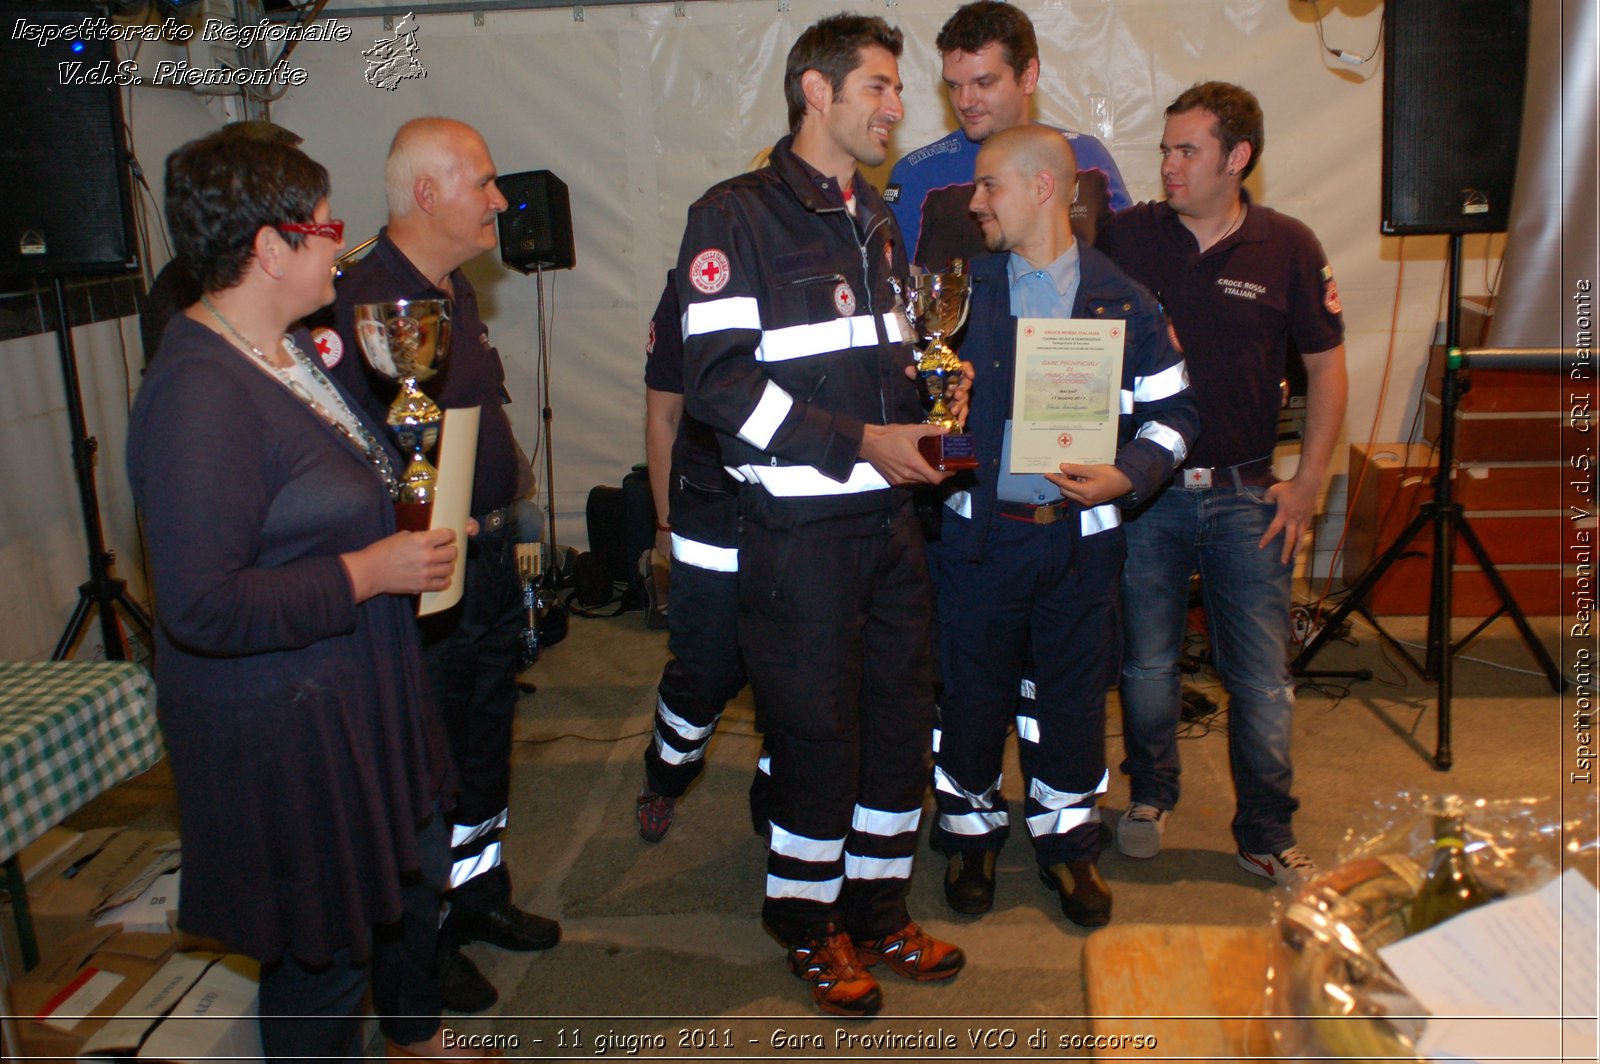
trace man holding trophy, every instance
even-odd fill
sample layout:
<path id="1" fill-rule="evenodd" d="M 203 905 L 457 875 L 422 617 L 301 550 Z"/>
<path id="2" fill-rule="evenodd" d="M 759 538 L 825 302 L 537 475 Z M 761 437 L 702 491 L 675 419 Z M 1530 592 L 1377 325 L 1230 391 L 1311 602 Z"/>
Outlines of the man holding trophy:
<path id="1" fill-rule="evenodd" d="M 1044 884 L 1058 896 L 1064 915 L 1081 926 L 1102 926 L 1110 920 L 1111 895 L 1096 867 L 1101 844 L 1096 800 L 1107 784 L 1104 744 L 1105 698 L 1118 661 L 1118 578 L 1125 551 L 1118 510 L 1162 487 L 1198 432 L 1182 356 L 1172 347 L 1157 301 L 1099 253 L 1075 240 L 1070 222 L 1077 166 L 1068 141 L 1045 126 L 1023 125 L 992 135 L 978 155 L 971 207 L 992 253 L 973 264 L 971 319 L 962 352 L 978 371 L 967 428 L 975 442 L 978 470 L 954 482 L 935 556 L 943 682 L 940 746 L 935 756 L 936 846 L 948 856 L 946 900 L 958 913 L 981 914 L 993 906 L 995 858 L 1010 829 L 1006 801 L 1000 797 L 1002 750 L 1024 672 L 1031 665 L 1036 696 L 1016 718 L 1020 760 L 1027 780 L 1025 815 Z"/>
<path id="2" fill-rule="evenodd" d="M 945 431 L 923 423 L 917 388 L 905 373 L 913 357 L 896 287 L 908 272 L 894 220 L 856 165 L 883 163 L 890 129 L 902 118 L 898 64 L 902 34 L 877 18 L 839 14 L 808 27 L 789 52 L 784 79 L 792 132 L 773 147 L 769 167 L 728 179 L 691 206 L 676 275 L 683 316 L 686 410 L 717 430 L 724 464 L 740 478 L 739 638 L 770 753 L 770 836 L 763 917 L 821 1010 L 847 1016 L 871 1016 L 883 1003 L 870 967 L 880 963 L 902 977 L 922 981 L 954 977 L 965 963 L 961 951 L 926 934 L 907 914 L 906 899 L 927 773 L 934 710 L 930 637 L 930 589 L 922 540 L 905 485 L 945 479 L 919 452 L 918 440 Z"/>
<path id="3" fill-rule="evenodd" d="M 499 840 L 507 822 L 512 729 L 517 703 L 518 640 L 523 618 L 513 505 L 531 486 L 532 471 L 514 439 L 507 414 L 503 367 L 478 312 L 474 290 L 459 267 L 498 244 L 496 216 L 508 206 L 495 183 L 496 169 L 485 142 L 473 128 L 446 118 L 422 118 L 408 122 L 397 132 L 384 168 L 389 220 L 370 254 L 344 274 L 335 305 L 338 336 L 318 332 L 325 359 L 384 418 L 360 363 L 367 344 L 385 338 L 393 367 L 378 364 L 384 376 L 424 377 L 420 347 L 444 363 L 432 400 L 441 408 L 479 408 L 470 511 L 479 528 L 467 545 L 463 601 L 421 620 L 425 662 L 446 728 L 461 790 L 450 819 L 452 854 L 448 915 L 441 929 L 440 978 L 448 1008 L 479 1012 L 495 1002 L 497 993 L 459 948 L 474 939 L 512 950 L 545 950 L 560 941 L 559 924 L 514 907 Z M 418 392 L 409 408 L 387 413 L 405 448 L 420 457 L 432 443 L 427 397 Z M 386 344 L 377 342 L 367 357 L 382 356 Z M 414 500 L 428 502 L 426 489 Z"/>

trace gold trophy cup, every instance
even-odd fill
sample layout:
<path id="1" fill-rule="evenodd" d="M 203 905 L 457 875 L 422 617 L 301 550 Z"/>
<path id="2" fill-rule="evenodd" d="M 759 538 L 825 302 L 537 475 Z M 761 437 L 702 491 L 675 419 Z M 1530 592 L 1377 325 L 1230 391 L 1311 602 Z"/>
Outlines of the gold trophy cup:
<path id="1" fill-rule="evenodd" d="M 368 365 L 382 377 L 400 383 L 399 391 L 389 408 L 386 420 L 402 449 L 411 453 L 411 459 L 401 480 L 398 505 L 401 526 L 427 528 L 428 510 L 435 498 L 437 471 L 426 456 L 437 442 L 443 416 L 440 408 L 419 388 L 419 382 L 430 380 L 441 366 L 449 350 L 452 303 L 444 298 L 360 304 L 355 307 L 355 331 Z"/>
<path id="2" fill-rule="evenodd" d="M 917 274 L 912 277 L 907 292 L 907 314 L 920 338 L 928 343 L 917 363 L 917 371 L 931 406 L 923 423 L 944 426 L 951 434 L 925 437 L 919 441 L 919 449 L 931 465 L 940 470 L 976 469 L 977 463 L 973 437 L 956 432 L 961 426 L 951 412 L 947 401 L 952 397 L 961 374 L 961 363 L 955 352 L 945 340 L 965 323 L 970 302 L 971 280 L 958 259 L 950 272 Z"/>

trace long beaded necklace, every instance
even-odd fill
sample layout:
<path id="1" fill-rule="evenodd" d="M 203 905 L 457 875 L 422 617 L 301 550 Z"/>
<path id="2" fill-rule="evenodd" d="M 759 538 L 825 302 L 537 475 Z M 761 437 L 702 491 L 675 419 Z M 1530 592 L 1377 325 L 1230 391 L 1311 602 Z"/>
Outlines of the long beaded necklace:
<path id="1" fill-rule="evenodd" d="M 222 325 L 236 345 L 245 352 L 263 369 L 306 405 L 366 458 L 383 482 L 391 499 L 399 497 L 399 483 L 388 453 L 352 410 L 322 371 L 298 346 L 290 335 L 283 335 L 282 346 L 299 369 L 325 397 L 337 406 L 337 413 L 309 389 L 288 370 L 275 364 L 259 347 L 252 343 L 222 315 L 206 296 L 202 294 L 201 302 L 215 319 Z"/>

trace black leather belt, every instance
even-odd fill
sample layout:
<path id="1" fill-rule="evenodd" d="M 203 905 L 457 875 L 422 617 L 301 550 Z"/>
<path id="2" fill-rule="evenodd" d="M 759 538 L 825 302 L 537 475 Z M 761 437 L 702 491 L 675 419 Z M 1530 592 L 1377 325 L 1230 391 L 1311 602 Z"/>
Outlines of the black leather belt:
<path id="1" fill-rule="evenodd" d="M 1064 518 L 1068 512 L 1070 504 L 1064 500 L 1040 505 L 1034 505 L 1001 501 L 997 503 L 997 512 L 999 516 L 1018 521 L 1040 525 L 1048 525 Z"/>
<path id="2" fill-rule="evenodd" d="M 480 533 L 495 532 L 514 524 L 515 518 L 514 506 L 506 506 L 475 517 L 478 524 Z"/>

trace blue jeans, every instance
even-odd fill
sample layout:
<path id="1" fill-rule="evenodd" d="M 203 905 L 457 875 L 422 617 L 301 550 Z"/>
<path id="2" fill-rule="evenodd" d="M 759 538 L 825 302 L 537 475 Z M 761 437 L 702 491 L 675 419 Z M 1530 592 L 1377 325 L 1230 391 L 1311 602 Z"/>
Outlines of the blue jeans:
<path id="1" fill-rule="evenodd" d="M 1128 552 L 1122 579 L 1125 649 L 1120 686 L 1126 759 L 1120 768 L 1131 777 L 1131 800 L 1171 810 L 1179 798 L 1180 762 L 1176 736 L 1181 707 L 1180 658 L 1185 631 L 1191 575 L 1198 567 L 1215 664 L 1228 695 L 1229 755 L 1237 803 L 1231 830 L 1240 848 L 1250 852 L 1277 852 L 1295 844 L 1291 821 L 1299 803 L 1290 793 L 1293 775 L 1290 752 L 1293 693 L 1287 666 L 1291 565 L 1282 563 L 1280 538 L 1259 549 L 1257 544 L 1276 512 L 1264 498 L 1265 487 L 1237 483 L 1191 491 L 1174 484 L 1124 526 Z"/>

